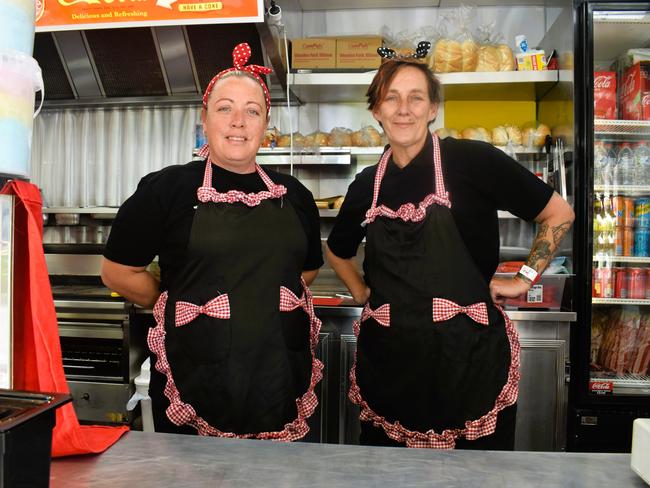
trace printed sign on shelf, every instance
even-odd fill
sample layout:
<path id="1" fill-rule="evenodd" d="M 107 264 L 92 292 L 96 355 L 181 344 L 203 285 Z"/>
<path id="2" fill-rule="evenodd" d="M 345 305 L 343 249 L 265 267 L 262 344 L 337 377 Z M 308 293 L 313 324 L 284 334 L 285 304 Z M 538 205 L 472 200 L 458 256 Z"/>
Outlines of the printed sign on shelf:
<path id="1" fill-rule="evenodd" d="M 614 386 L 613 382 L 607 381 L 589 381 L 589 389 L 591 393 L 601 395 L 608 395 L 613 393 Z"/>
<path id="2" fill-rule="evenodd" d="M 123 27 L 192 24 L 239 23 L 244 22 L 251 23 L 263 21 L 263 0 L 222 0 L 218 1 L 204 0 L 36 0 L 36 32 Z"/>

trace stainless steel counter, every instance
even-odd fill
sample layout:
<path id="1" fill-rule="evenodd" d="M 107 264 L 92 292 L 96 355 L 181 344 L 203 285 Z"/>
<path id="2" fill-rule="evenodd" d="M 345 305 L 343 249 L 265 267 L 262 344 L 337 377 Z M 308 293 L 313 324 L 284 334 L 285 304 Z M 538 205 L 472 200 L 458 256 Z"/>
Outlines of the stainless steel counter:
<path id="1" fill-rule="evenodd" d="M 238 440 L 137 432 L 130 432 L 106 452 L 97 456 L 83 456 L 53 460 L 50 488 L 74 488 L 221 487 L 412 487 L 435 486 L 472 488 L 512 487 L 596 487 L 600 486 L 639 487 L 647 486 L 630 468 L 630 454 L 469 451 L 443 451 L 301 443 L 287 444 L 264 441 Z"/>

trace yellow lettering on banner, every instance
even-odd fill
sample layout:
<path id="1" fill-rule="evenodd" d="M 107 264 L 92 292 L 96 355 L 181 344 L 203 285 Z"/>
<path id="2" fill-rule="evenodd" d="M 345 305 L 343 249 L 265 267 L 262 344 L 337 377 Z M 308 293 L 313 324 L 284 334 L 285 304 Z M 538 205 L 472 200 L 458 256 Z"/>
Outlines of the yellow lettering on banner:
<path id="1" fill-rule="evenodd" d="M 221 10 L 223 7 L 221 2 L 206 2 L 208 3 L 186 4 L 179 4 L 178 6 L 179 12 L 201 12 L 215 10 Z"/>
<path id="2" fill-rule="evenodd" d="M 58 0 L 58 3 L 63 6 L 69 6 L 74 5 L 79 3 L 94 4 L 99 4 L 102 2 L 99 0 L 73 0 L 69 2 L 65 0 Z"/>

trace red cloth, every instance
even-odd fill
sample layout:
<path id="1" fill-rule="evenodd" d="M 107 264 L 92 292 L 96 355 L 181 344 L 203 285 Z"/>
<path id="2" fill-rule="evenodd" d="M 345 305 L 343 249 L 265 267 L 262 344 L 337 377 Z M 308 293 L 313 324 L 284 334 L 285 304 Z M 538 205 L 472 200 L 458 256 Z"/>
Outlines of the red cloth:
<path id="1" fill-rule="evenodd" d="M 14 388 L 21 390 L 65 393 L 69 391 L 64 375 L 55 309 L 42 244 L 42 202 L 40 192 L 35 185 L 20 181 L 13 181 L 6 184 L 0 193 L 15 195 L 14 236 L 14 358 Z M 80 426 L 71 402 L 56 410 L 56 424 L 53 431 L 52 452 L 53 457 L 102 452 L 118 440 L 129 427 Z"/>

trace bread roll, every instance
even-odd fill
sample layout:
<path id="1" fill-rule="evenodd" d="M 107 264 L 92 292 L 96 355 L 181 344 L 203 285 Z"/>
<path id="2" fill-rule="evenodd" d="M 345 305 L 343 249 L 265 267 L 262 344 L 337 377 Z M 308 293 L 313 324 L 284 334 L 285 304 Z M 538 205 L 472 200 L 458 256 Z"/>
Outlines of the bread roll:
<path id="1" fill-rule="evenodd" d="M 450 137 L 458 139 L 460 138 L 460 134 L 459 133 L 456 129 L 450 128 L 440 128 L 435 131 L 435 132 L 441 140 L 445 138 Z"/>
<path id="2" fill-rule="evenodd" d="M 439 73 L 458 72 L 462 70 L 463 60 L 461 44 L 457 41 L 446 39 L 440 39 L 435 46 L 433 56 L 433 64 L 432 68 L 435 73 Z"/>
<path id="3" fill-rule="evenodd" d="M 512 51 L 508 45 L 504 44 L 498 44 L 497 48 L 499 55 L 499 59 L 500 63 L 499 67 L 499 71 L 515 71 L 515 60 Z"/>
<path id="4" fill-rule="evenodd" d="M 334 201 L 333 206 L 334 209 L 340 209 L 343 203 L 345 197 L 344 196 L 340 196 Z"/>
<path id="5" fill-rule="evenodd" d="M 330 132 L 329 137 L 328 145 L 334 147 L 339 147 L 352 146 L 352 136 L 351 138 L 352 131 L 349 129 L 341 127 L 336 127 Z"/>
<path id="6" fill-rule="evenodd" d="M 528 124 L 523 128 L 522 141 L 525 146 L 530 147 L 540 147 L 544 146 L 547 134 L 549 137 L 551 133 L 549 127 L 544 124 L 532 125 Z"/>
<path id="7" fill-rule="evenodd" d="M 480 127 L 476 127 L 476 130 L 478 134 L 479 140 L 489 143 L 492 143 L 492 137 L 490 131 L 483 127 L 478 126 Z"/>
<path id="8" fill-rule="evenodd" d="M 277 143 L 277 147 L 289 147 L 291 144 L 291 139 L 289 134 L 282 134 L 278 136 Z M 299 132 L 294 132 L 293 135 L 293 143 L 294 147 L 304 147 L 304 136 Z"/>
<path id="9" fill-rule="evenodd" d="M 563 141 L 567 145 L 573 145 L 573 128 L 567 125 L 561 125 L 559 126 L 555 126 L 552 130 L 552 137 L 555 139 L 559 139 Z"/>
<path id="10" fill-rule="evenodd" d="M 476 69 L 478 61 L 478 50 L 479 46 L 473 39 L 467 39 L 462 42 L 461 46 L 462 56 L 462 64 L 461 71 L 466 72 L 474 72 Z"/>
<path id="11" fill-rule="evenodd" d="M 494 145 L 500 146 L 504 146 L 508 144 L 509 140 L 508 134 L 506 128 L 503 126 L 496 126 L 492 131 L 492 140 Z"/>
<path id="12" fill-rule="evenodd" d="M 508 140 L 514 145 L 518 146 L 522 145 L 522 133 L 521 129 L 517 126 L 510 125 L 506 125 L 505 128 L 507 132 L 508 136 Z"/>
<path id="13" fill-rule="evenodd" d="M 352 133 L 351 137 L 353 146 L 370 147 L 377 147 L 382 145 L 382 141 L 381 136 L 375 128 L 371 126 L 365 126 L 358 131 Z"/>
<path id="14" fill-rule="evenodd" d="M 494 72 L 499 71 L 500 65 L 500 57 L 498 49 L 493 45 L 480 45 L 478 52 L 478 60 L 476 68 L 476 72 Z"/>
<path id="15" fill-rule="evenodd" d="M 323 147 L 328 145 L 329 138 L 328 135 L 322 132 L 316 131 L 304 137 L 303 143 L 304 147 Z"/>

